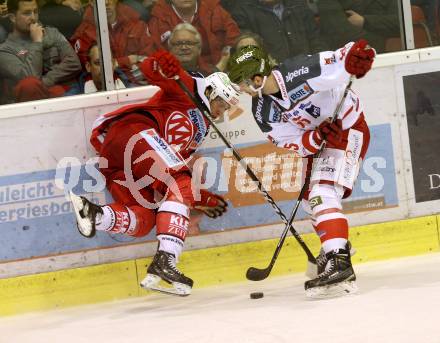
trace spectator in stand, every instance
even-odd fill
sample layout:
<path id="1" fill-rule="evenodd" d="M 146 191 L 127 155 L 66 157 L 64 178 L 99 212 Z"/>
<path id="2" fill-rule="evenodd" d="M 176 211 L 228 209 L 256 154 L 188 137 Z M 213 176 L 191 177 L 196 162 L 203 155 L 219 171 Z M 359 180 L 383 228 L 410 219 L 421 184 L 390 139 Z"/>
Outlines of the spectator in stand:
<path id="1" fill-rule="evenodd" d="M 9 103 L 50 98 L 63 95 L 70 84 L 80 72 L 81 66 L 77 56 L 67 40 L 56 28 L 42 26 L 38 21 L 38 6 L 36 0 L 8 0 L 8 9 L 13 28 L 6 41 L 0 45 L 0 79 L 3 79 L 3 91 L 0 95 L 0 103 Z"/>
<path id="2" fill-rule="evenodd" d="M 440 43 L 439 38 L 437 34 L 436 22 L 440 15 L 440 0 L 411 0 L 411 5 L 421 7 L 425 15 L 426 20 L 434 45 Z"/>
<path id="3" fill-rule="evenodd" d="M 151 10 L 153 6 L 157 1 L 158 0 L 123 0 L 123 3 L 129 6 L 140 14 L 140 19 L 146 22 L 148 22 L 150 18 L 150 16 Z"/>
<path id="4" fill-rule="evenodd" d="M 76 29 L 80 24 L 82 20 L 82 4 L 80 0 L 38 0 L 40 10 L 39 17 L 41 22 L 46 26 L 56 27 L 68 40 L 74 33 Z"/>
<path id="5" fill-rule="evenodd" d="M 158 0 L 152 10 L 149 28 L 153 39 L 157 48 L 167 48 L 167 43 L 172 31 L 177 24 L 185 22 L 190 23 L 195 27 L 202 37 L 202 41 L 201 62 L 206 65 L 217 65 L 223 56 L 228 54 L 231 46 L 233 45 L 240 32 L 237 25 L 230 15 L 220 4 L 220 0 Z"/>
<path id="6" fill-rule="evenodd" d="M 102 82 L 101 65 L 101 61 L 100 52 L 98 46 L 95 41 L 88 51 L 88 59 L 85 65 L 86 71 L 81 74 L 77 83 L 65 95 L 87 94 L 105 90 L 105 88 Z M 115 89 L 123 89 L 133 87 L 128 78 L 120 68 L 115 68 L 113 63 L 114 71 L 114 77 Z"/>
<path id="7" fill-rule="evenodd" d="M 111 49 L 113 52 L 113 57 L 116 61 L 116 67 L 119 67 L 129 78 L 131 82 L 141 84 L 142 74 L 138 67 L 143 59 L 154 51 L 153 42 L 148 32 L 148 27 L 146 23 L 139 19 L 139 14 L 130 7 L 115 0 L 106 0 L 106 7 Z M 77 29 L 71 40 L 75 50 L 78 54 L 82 64 L 84 67 L 87 60 L 87 53 L 93 43 L 97 40 L 95 20 L 92 6 L 91 5 L 86 8 L 83 21 Z"/>
<path id="8" fill-rule="evenodd" d="M 179 23 L 173 30 L 168 40 L 169 51 L 178 59 L 185 70 L 191 72 L 199 72 L 205 76 L 207 76 L 214 72 L 223 71 L 226 66 L 229 55 L 230 54 L 224 55 L 216 66 L 204 63 L 202 59 L 200 58 L 202 49 L 202 44 L 201 35 L 194 26 L 189 23 Z"/>
<path id="9" fill-rule="evenodd" d="M 10 27 L 10 22 L 8 16 L 8 9 L 6 0 L 0 0 L 0 43 L 4 42 L 6 40 L 8 33 L 8 27 Z"/>
<path id="10" fill-rule="evenodd" d="M 246 30 L 256 33 L 263 38 L 266 43 L 268 51 L 276 60 L 283 61 L 289 57 L 301 54 L 312 54 L 327 49 L 327 46 L 320 40 L 319 29 L 314 19 L 314 15 L 304 1 L 292 0 L 244 0 L 237 4 L 232 12 L 232 15 L 242 31 Z"/>
<path id="11" fill-rule="evenodd" d="M 231 51 L 231 55 L 232 54 L 236 51 L 245 46 L 256 46 L 262 49 L 267 50 L 266 45 L 261 37 L 257 34 L 253 32 L 249 31 L 243 31 L 237 39 L 235 46 L 233 47 L 233 51 Z M 271 65 L 276 65 L 278 64 L 276 60 L 270 55 L 268 55 Z"/>
<path id="12" fill-rule="evenodd" d="M 355 41 L 364 38 L 379 52 L 385 52 L 385 42 L 387 38 L 400 36 L 400 27 L 398 15 L 398 2 L 395 0 L 319 0 L 317 4 L 320 17 L 320 26 L 323 36 L 329 44 L 331 49 L 335 49 L 351 41 Z"/>

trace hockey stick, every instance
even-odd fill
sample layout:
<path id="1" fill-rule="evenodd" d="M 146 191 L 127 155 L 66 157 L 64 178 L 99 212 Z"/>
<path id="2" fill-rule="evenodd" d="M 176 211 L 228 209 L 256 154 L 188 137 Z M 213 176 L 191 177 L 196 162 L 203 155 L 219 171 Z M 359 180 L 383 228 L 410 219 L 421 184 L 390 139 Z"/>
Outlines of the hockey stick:
<path id="1" fill-rule="evenodd" d="M 183 82 L 179 78 L 175 78 L 176 81 L 180 87 L 192 101 L 202 113 L 217 133 L 227 147 L 232 151 L 234 156 L 244 169 L 248 175 L 257 185 L 260 192 L 271 205 L 283 222 L 287 225 L 288 221 L 285 215 L 266 190 L 258 178 L 239 153 L 223 134 L 217 126 L 204 104 L 192 94 Z M 306 253 L 309 263 L 316 265 L 316 259 L 299 234 L 291 224 L 285 228 L 289 228 L 292 234 Z M 266 276 L 260 279 L 261 280 L 268 276 L 284 241 L 284 238 L 283 241 L 278 243 L 276 254 L 272 259 L 271 264 Z M 259 280 L 250 278 L 249 269 L 246 276 L 249 280 L 257 281 Z"/>
<path id="2" fill-rule="evenodd" d="M 287 233 L 292 224 L 305 193 L 307 191 L 312 173 L 313 169 L 307 176 L 304 184 L 297 199 L 296 203 L 292 211 L 289 219 L 284 230 L 283 231 L 274 253 L 269 265 L 265 268 L 261 269 L 253 267 L 250 267 L 247 272 L 247 277 L 249 280 L 258 281 L 262 280 L 268 277 L 273 267 L 280 252 L 287 235 Z M 343 95 L 336 108 L 331 119 L 331 123 L 335 121 L 342 107 L 349 90 L 351 87 L 353 81 L 353 77 L 350 77 L 349 83 L 347 85 L 344 91 Z M 315 158 L 319 159 L 321 154 L 324 149 L 326 145 L 326 141 L 324 140 L 321 145 L 319 150 L 315 157 Z M 316 262 L 313 266 L 309 264 L 307 273 L 308 275 L 311 268 L 316 268 Z"/>

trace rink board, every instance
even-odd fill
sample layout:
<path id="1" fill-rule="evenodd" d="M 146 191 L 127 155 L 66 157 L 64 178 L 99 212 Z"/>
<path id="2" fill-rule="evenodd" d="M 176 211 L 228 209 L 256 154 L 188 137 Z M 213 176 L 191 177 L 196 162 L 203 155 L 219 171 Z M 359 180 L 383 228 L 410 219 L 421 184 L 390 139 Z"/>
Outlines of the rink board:
<path id="1" fill-rule="evenodd" d="M 148 258 L 39 274 L 0 280 L 0 315 L 4 316 L 34 311 L 55 309 L 84 304 L 89 304 L 133 297 L 144 296 L 150 293 L 137 286 L 145 275 L 146 266 L 152 259 Z M 439 228 L 440 216 L 429 216 L 400 221 L 351 228 L 351 240 L 357 252 L 353 259 L 354 263 L 359 263 L 440 251 Z M 188 251 L 183 254 L 180 265 L 182 271 L 193 278 L 195 282 L 195 288 L 239 282 L 245 282 L 245 272 L 249 266 L 265 267 L 273 253 L 277 240 L 260 241 L 199 250 Z M 306 268 L 306 257 L 293 237 L 288 237 L 272 272 L 272 276 L 303 272 Z M 303 236 L 306 243 L 315 253 L 318 249 L 319 243 L 315 235 L 308 234 Z M 142 301 L 148 301 L 147 297 Z"/>

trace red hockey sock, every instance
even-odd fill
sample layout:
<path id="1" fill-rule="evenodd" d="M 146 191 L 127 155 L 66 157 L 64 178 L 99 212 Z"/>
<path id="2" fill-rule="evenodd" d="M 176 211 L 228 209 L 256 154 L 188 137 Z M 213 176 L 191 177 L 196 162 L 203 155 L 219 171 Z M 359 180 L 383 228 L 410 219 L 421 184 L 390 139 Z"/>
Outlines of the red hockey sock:
<path id="1" fill-rule="evenodd" d="M 320 238 L 322 245 L 322 247 L 326 253 L 333 250 L 341 248 L 345 248 L 348 238 L 348 223 L 347 219 L 343 213 L 339 212 L 333 212 L 320 215 L 316 218 L 315 227 L 316 232 Z"/>

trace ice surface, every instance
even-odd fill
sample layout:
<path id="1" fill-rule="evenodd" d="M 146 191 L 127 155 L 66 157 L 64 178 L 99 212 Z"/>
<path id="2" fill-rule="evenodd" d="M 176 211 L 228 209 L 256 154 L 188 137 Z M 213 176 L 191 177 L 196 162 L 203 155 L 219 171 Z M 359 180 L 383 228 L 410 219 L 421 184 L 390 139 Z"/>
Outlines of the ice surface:
<path id="1" fill-rule="evenodd" d="M 0 320 L 0 343 L 7 343 L 63 343 L 68 342 L 83 343 L 128 343 L 133 342 L 160 343 L 236 343 L 276 343 L 281 342 L 316 343 L 365 343 L 440 343 L 440 253 L 415 257 L 356 265 L 360 291 L 358 295 L 326 300 L 309 300 L 305 298 L 303 290 L 304 275 L 268 279 L 261 282 L 246 282 L 236 285 L 194 290 L 192 295 L 186 298 L 157 295 L 97 305 L 83 306 L 69 309 L 4 318 Z M 253 300 L 249 298 L 249 294 L 256 291 L 264 292 L 264 298 Z"/>

